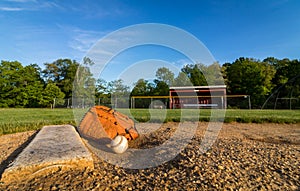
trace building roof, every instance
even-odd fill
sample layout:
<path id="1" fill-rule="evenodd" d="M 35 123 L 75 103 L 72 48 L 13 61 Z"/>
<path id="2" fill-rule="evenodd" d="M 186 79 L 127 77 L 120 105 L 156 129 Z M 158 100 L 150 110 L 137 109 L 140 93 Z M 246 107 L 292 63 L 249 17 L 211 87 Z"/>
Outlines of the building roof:
<path id="1" fill-rule="evenodd" d="M 226 85 L 216 85 L 212 86 L 184 86 L 178 87 L 180 86 L 176 87 L 169 87 L 169 89 L 176 89 L 174 90 L 179 89 L 211 89 L 222 88 L 226 88 Z"/>

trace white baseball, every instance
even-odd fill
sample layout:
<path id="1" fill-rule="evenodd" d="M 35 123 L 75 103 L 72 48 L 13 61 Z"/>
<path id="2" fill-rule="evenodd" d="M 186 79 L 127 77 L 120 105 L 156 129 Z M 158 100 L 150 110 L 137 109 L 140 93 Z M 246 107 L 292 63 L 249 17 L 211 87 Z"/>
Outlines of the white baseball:
<path id="1" fill-rule="evenodd" d="M 117 136 L 112 140 L 110 144 L 111 148 L 115 153 L 119 154 L 123 153 L 127 150 L 128 146 L 128 142 L 126 138 L 123 136 L 117 135 L 119 136 Z"/>

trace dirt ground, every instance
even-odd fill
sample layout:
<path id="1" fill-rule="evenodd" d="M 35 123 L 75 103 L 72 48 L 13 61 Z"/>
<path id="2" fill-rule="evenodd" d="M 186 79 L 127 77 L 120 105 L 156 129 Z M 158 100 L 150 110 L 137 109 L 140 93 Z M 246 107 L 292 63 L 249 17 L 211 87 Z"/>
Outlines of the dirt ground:
<path id="1" fill-rule="evenodd" d="M 300 190 L 300 124 L 252 124 L 234 123 L 224 124 L 218 135 L 218 138 L 207 152 L 203 153 L 199 152 L 199 144 L 202 140 L 208 124 L 200 122 L 198 126 L 196 133 L 190 144 L 172 160 L 156 167 L 138 170 L 126 169 L 112 165 L 94 156 L 95 166 L 95 170 L 75 171 L 58 171 L 52 174 L 46 174 L 24 182 L 18 182 L 8 185 L 0 181 L 0 190 Z M 35 131 L 0 136 L 0 176 L 4 170 L 22 150 L 32 140 L 36 133 Z M 178 123 L 166 123 L 154 132 L 142 132 L 145 134 L 140 139 L 133 143 L 131 143 L 131 147 L 145 148 L 161 144 L 176 130 Z M 151 131 L 151 124 L 140 124 Z"/>

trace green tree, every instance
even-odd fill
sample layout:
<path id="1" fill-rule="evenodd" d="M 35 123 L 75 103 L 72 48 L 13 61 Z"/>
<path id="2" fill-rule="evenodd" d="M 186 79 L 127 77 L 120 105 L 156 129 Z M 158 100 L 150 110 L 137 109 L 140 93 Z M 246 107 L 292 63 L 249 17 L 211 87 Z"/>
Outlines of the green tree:
<path id="1" fill-rule="evenodd" d="M 280 60 L 273 57 L 269 57 L 263 60 L 263 61 L 273 66 L 276 71 L 275 75 L 272 81 L 275 86 L 278 87 L 279 87 L 287 82 L 288 82 L 289 78 L 289 65 L 290 61 L 291 60 L 287 59 Z"/>
<path id="2" fill-rule="evenodd" d="M 229 94 L 246 94 L 251 96 L 252 104 L 255 108 L 260 108 L 265 100 L 267 95 L 269 95 L 273 87 L 272 80 L 275 74 L 275 69 L 269 64 L 265 62 L 261 62 L 257 60 L 250 58 L 245 58 L 241 57 L 231 64 L 226 66 L 227 86 Z"/>
<path id="3" fill-rule="evenodd" d="M 76 61 L 68 59 L 59 59 L 51 63 L 45 63 L 45 67 L 47 67 L 42 71 L 44 79 L 48 83 L 55 83 L 61 90 L 61 91 L 65 93 L 66 97 L 72 97 L 73 82 L 79 65 Z"/>
<path id="4" fill-rule="evenodd" d="M 111 95 L 112 103 L 114 106 L 115 107 L 129 107 L 129 100 L 128 100 L 130 93 L 129 88 L 130 90 L 129 86 L 125 85 L 122 79 L 117 79 L 119 80 L 115 80 L 108 83 L 108 91 Z"/>
<path id="5" fill-rule="evenodd" d="M 208 85 L 224 85 L 224 81 L 221 70 L 222 70 L 221 65 L 220 67 L 219 63 L 216 62 L 208 66 L 201 65 L 203 66 L 201 68 L 202 70 Z"/>
<path id="6" fill-rule="evenodd" d="M 172 85 L 174 81 L 174 73 L 167 68 L 165 67 L 161 67 L 163 68 L 159 68 L 156 72 L 156 76 L 157 80 L 164 82 L 169 86 L 173 86 Z"/>
<path id="7" fill-rule="evenodd" d="M 25 66 L 22 70 L 23 75 L 22 75 L 21 79 L 23 82 L 22 92 L 23 106 L 26 107 L 39 107 L 39 103 L 42 98 L 42 96 L 41 92 L 43 91 L 44 83 L 44 82 L 41 77 L 41 68 L 36 64 L 30 64 L 32 65 Z"/>
<path id="8" fill-rule="evenodd" d="M 201 67 L 203 70 L 204 66 L 205 65 L 199 64 L 190 64 L 186 65 L 180 70 L 185 73 L 190 80 L 193 85 L 196 86 L 206 86 L 207 84 L 207 82 L 204 75 L 203 74 L 201 70 Z"/>
<path id="9" fill-rule="evenodd" d="M 149 95 L 153 92 L 150 92 L 154 90 L 148 88 L 151 88 L 151 86 L 149 86 L 149 82 L 148 81 L 143 79 L 139 79 L 134 85 L 135 85 L 131 92 L 131 95 L 134 96 L 142 96 Z"/>
<path id="10" fill-rule="evenodd" d="M 83 64 L 78 67 L 75 77 L 75 79 L 73 82 L 72 101 L 72 105 L 75 107 L 82 107 L 91 106 L 95 104 L 96 82 L 95 78 L 93 78 L 93 76 L 88 65 Z"/>
<path id="11" fill-rule="evenodd" d="M 172 86 L 174 83 L 174 73 L 167 68 L 165 67 L 161 67 L 163 68 L 159 68 L 156 72 L 156 78 L 154 81 L 154 85 L 155 83 L 152 93 L 152 95 L 161 96 L 165 96 L 169 94 L 169 86 Z"/>
<path id="12" fill-rule="evenodd" d="M 108 83 L 108 92 L 115 96 L 121 97 L 124 96 L 128 95 L 129 91 L 129 86 L 125 85 L 122 79 L 117 79 L 119 80 L 114 80 Z"/>
<path id="13" fill-rule="evenodd" d="M 54 106 L 54 104 L 61 104 L 62 100 L 65 96 L 65 95 L 56 84 L 52 83 L 48 83 L 44 90 L 42 94 L 42 99 L 40 101 L 40 105 L 44 106 L 45 107 L 49 107 L 53 108 Z"/>
<path id="14" fill-rule="evenodd" d="M 107 85 L 108 85 L 106 81 L 103 79 L 98 79 L 96 82 L 96 93 L 97 93 L 96 95 L 106 94 L 108 92 Z"/>
<path id="15" fill-rule="evenodd" d="M 21 71 L 23 67 L 20 62 L 15 61 L 11 62 L 7 61 L 1 61 L 0 70 L 0 80 L 1 92 L 0 97 L 1 95 L 0 102 L 0 106 L 3 107 L 14 107 L 22 105 L 20 102 L 22 101 L 20 95 L 22 91 L 20 87 L 22 85 L 21 76 Z"/>
<path id="16" fill-rule="evenodd" d="M 276 70 L 276 72 L 274 78 L 272 79 L 272 83 L 273 83 L 275 87 L 273 90 L 273 99 L 272 97 L 270 101 L 268 98 L 269 103 L 266 103 L 270 105 L 265 107 L 273 108 L 275 107 L 274 103 L 276 102 L 276 108 L 280 108 L 284 109 L 291 108 L 295 108 L 300 107 L 300 101 L 297 101 L 297 99 L 300 99 L 300 64 L 299 60 L 290 60 L 286 58 L 281 60 L 277 59 L 273 57 L 269 57 L 264 60 L 264 61 L 273 66 Z M 287 99 L 283 99 L 278 102 L 277 98 L 289 98 Z"/>
<path id="17" fill-rule="evenodd" d="M 99 102 L 100 102 L 101 105 L 108 105 L 109 107 L 111 96 L 111 95 L 108 91 L 108 83 L 103 79 L 98 79 L 96 82 L 96 92 L 95 97 L 99 100 L 95 100 Z"/>
<path id="18" fill-rule="evenodd" d="M 155 84 L 155 87 L 153 91 L 153 95 L 158 96 L 165 96 L 169 95 L 169 87 L 167 83 L 163 81 L 158 80 L 154 80 Z"/>
<path id="19" fill-rule="evenodd" d="M 131 92 L 131 96 L 142 96 L 153 95 L 153 91 L 154 87 L 146 80 L 142 79 L 139 79 L 134 85 L 134 87 Z M 149 99 L 136 99 L 134 102 L 136 108 L 147 108 L 151 104 L 151 100 Z"/>
<path id="20" fill-rule="evenodd" d="M 191 86 L 193 85 L 188 77 L 186 73 L 182 72 L 179 72 L 178 76 L 174 79 L 174 85 L 172 86 Z"/>
<path id="21" fill-rule="evenodd" d="M 298 60 L 290 60 L 286 58 L 281 60 L 277 59 L 273 57 L 269 57 L 263 60 L 265 62 L 271 65 L 275 68 L 276 72 L 274 77 L 272 81 L 276 86 L 277 87 L 279 87 L 283 85 L 293 78 L 300 74 L 300 61 Z"/>
<path id="22" fill-rule="evenodd" d="M 38 103 L 41 98 L 40 92 L 43 88 L 43 81 L 40 76 L 40 68 L 36 64 L 32 64 L 25 67 L 22 66 L 22 64 L 16 61 L 11 62 L 9 61 L 1 61 L 0 68 L 0 87 L 1 91 L 0 98 L 0 107 L 38 107 Z"/>

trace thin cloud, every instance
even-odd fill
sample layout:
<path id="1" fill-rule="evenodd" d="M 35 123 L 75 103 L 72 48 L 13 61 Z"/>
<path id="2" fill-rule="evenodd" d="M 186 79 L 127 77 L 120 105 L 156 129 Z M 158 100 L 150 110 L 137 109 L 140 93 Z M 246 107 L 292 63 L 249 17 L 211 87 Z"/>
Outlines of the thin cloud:
<path id="1" fill-rule="evenodd" d="M 35 2 L 37 1 L 35 0 L 7 0 L 5 1 L 11 2 L 22 3 Z"/>
<path id="2" fill-rule="evenodd" d="M 23 11 L 24 9 L 23 8 L 15 7 L 0 7 L 0 11 Z"/>
<path id="3" fill-rule="evenodd" d="M 1 6 L 0 4 L 0 11 L 41 11 L 45 9 L 54 8 L 58 8 L 62 9 L 62 7 L 56 3 L 55 2 L 47 1 L 29 0 L 6 0 L 4 3 L 3 1 Z"/>
<path id="4" fill-rule="evenodd" d="M 81 52 L 85 52 L 88 51 L 93 44 L 96 43 L 99 38 L 98 34 L 93 32 L 94 31 L 81 31 L 80 33 L 76 32 L 75 33 L 71 40 L 70 44 L 69 44 L 71 48 L 72 48 Z"/>
<path id="5" fill-rule="evenodd" d="M 69 34 L 70 38 L 70 39 L 68 44 L 71 49 L 84 53 L 86 53 L 105 33 L 103 32 L 94 31 L 90 30 L 85 30 L 78 28 L 66 26 L 58 25 L 58 27 L 62 29 L 65 33 Z"/>
<path id="6" fill-rule="evenodd" d="M 56 3 L 47 1 L 43 1 L 45 2 L 39 3 L 39 8 L 58 8 L 62 9 L 63 7 Z"/>
<path id="7" fill-rule="evenodd" d="M 65 8 L 68 10 L 82 15 L 83 18 L 88 19 L 95 19 L 95 18 L 99 19 L 110 18 L 110 19 L 115 18 L 125 17 L 132 14 L 132 12 L 133 12 L 129 6 L 124 3 L 120 1 L 114 0 L 107 0 L 99 1 L 87 0 L 83 3 L 82 1 L 74 1 L 74 3 L 64 3 Z"/>

